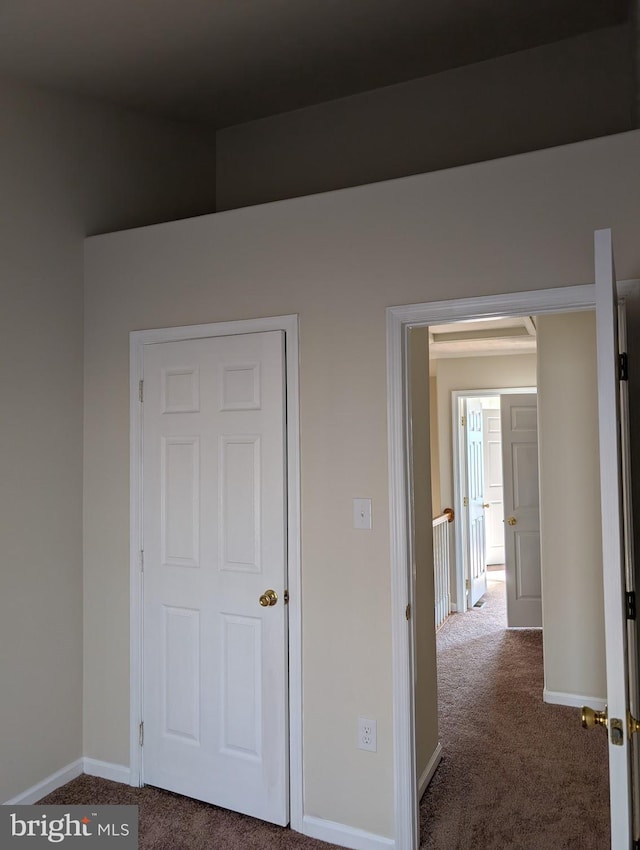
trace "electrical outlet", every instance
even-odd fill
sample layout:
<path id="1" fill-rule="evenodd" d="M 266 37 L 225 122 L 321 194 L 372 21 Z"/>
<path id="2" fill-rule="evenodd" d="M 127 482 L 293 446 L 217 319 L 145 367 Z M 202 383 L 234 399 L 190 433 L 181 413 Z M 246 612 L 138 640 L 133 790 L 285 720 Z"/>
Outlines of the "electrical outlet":
<path id="1" fill-rule="evenodd" d="M 360 749 L 373 752 L 377 752 L 377 724 L 376 720 L 358 717 L 358 740 L 357 744 Z"/>

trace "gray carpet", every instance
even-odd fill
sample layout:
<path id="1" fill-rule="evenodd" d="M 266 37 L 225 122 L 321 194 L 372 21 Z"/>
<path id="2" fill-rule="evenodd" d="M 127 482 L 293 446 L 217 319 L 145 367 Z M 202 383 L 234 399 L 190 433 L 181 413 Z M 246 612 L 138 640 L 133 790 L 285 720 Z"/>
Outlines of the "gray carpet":
<path id="1" fill-rule="evenodd" d="M 581 729 L 579 709 L 543 704 L 542 634 L 539 630 L 505 631 L 504 583 L 490 580 L 485 607 L 450 617 L 438 633 L 440 731 L 444 757 L 420 804 L 422 850 L 453 850 L 459 848 L 496 850 L 607 850 L 609 846 L 608 768 L 606 734 L 600 729 L 589 732 Z"/>

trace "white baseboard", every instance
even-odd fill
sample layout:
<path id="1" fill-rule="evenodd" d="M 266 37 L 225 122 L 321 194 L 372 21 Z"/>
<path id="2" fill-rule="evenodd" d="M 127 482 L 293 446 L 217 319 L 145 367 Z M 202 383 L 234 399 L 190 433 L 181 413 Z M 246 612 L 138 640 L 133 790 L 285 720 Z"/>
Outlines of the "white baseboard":
<path id="1" fill-rule="evenodd" d="M 84 773 L 88 775 L 123 783 L 129 784 L 131 772 L 129 767 L 90 758 L 81 758 L 61 769 L 15 797 L 7 801 L 3 805 L 30 805 Z M 304 835 L 355 850 L 395 850 L 395 840 L 343 824 L 308 815 L 303 817 L 302 830 Z M 421 779 L 425 778 L 425 787 L 436 769 L 441 757 L 441 746 L 439 744 Z"/>
<path id="2" fill-rule="evenodd" d="M 439 741 L 432 756 L 418 781 L 418 802 L 420 801 L 440 762 L 442 757 L 442 747 Z"/>
<path id="3" fill-rule="evenodd" d="M 552 691 L 545 688 L 543 692 L 543 699 L 545 703 L 561 705 L 580 708 L 585 704 L 596 710 L 603 710 L 606 706 L 606 699 L 597 697 Z"/>
<path id="4" fill-rule="evenodd" d="M 4 805 L 31 805 L 79 776 L 85 774 L 126 784 L 130 783 L 130 771 L 129 767 L 89 758 L 81 758 L 61 769 L 25 791 L 4 803 Z"/>
<path id="5" fill-rule="evenodd" d="M 130 784 L 130 779 L 131 773 L 129 767 L 86 757 L 83 760 L 85 774 L 125 784 Z"/>
<path id="6" fill-rule="evenodd" d="M 303 834 L 326 842 L 343 846 L 352 850 L 390 850 L 395 847 L 395 840 L 339 823 L 312 816 L 306 815 L 303 818 L 302 830 Z"/>
<path id="7" fill-rule="evenodd" d="M 50 793 L 79 776 L 83 773 L 83 759 L 78 759 L 65 767 L 57 771 L 25 791 L 4 803 L 4 805 L 32 805 Z"/>

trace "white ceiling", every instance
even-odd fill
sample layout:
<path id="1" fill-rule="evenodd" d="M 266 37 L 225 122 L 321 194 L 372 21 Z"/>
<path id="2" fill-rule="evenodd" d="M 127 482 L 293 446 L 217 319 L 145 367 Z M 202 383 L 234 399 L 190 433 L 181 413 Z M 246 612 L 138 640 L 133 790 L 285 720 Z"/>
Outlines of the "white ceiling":
<path id="1" fill-rule="evenodd" d="M 525 316 L 521 317 L 498 318 L 446 324 L 429 327 L 429 357 L 432 364 L 436 359 L 501 355 L 529 354 L 536 352 L 536 323 L 534 317 Z"/>
<path id="2" fill-rule="evenodd" d="M 541 44 L 626 20 L 628 0 L 0 0 L 0 72 L 38 84 L 100 97 L 133 107 L 177 118 L 210 122 L 221 127 L 392 84 Z"/>

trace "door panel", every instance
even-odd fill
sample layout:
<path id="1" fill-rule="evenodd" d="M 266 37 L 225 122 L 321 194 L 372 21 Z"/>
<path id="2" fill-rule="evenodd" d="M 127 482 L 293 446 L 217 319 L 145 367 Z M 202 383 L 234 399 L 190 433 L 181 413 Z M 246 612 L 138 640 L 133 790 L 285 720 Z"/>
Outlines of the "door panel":
<path id="1" fill-rule="evenodd" d="M 505 563 L 507 598 L 507 623 L 509 627 L 542 627 L 538 462 L 537 423 L 537 394 L 501 394 L 502 451 L 503 455 Z"/>
<path id="2" fill-rule="evenodd" d="M 288 732 L 286 579 L 284 365 L 283 334 L 279 331 L 146 345 L 144 355 L 143 458 L 144 626 L 143 638 L 144 782 L 283 825 L 288 823 Z M 262 607 L 259 598 L 269 587 L 277 592 L 277 605 Z"/>
<path id="3" fill-rule="evenodd" d="M 485 503 L 489 505 L 485 515 L 486 553 L 486 565 L 504 564 L 505 555 L 504 550 L 504 536 L 503 521 L 504 517 L 503 500 L 501 430 L 500 409 L 483 409 L 484 482 Z"/>
<path id="4" fill-rule="evenodd" d="M 484 486 L 483 425 L 482 403 L 480 399 L 466 399 L 465 425 L 467 494 L 467 539 L 468 573 L 470 584 L 469 606 L 473 606 L 487 590 L 486 565 Z"/>
<path id="5" fill-rule="evenodd" d="M 161 643 L 163 683 L 163 717 L 162 728 L 166 736 L 176 736 L 199 744 L 200 716 L 200 611 L 163 605 L 162 609 L 163 621 L 163 639 Z"/>

